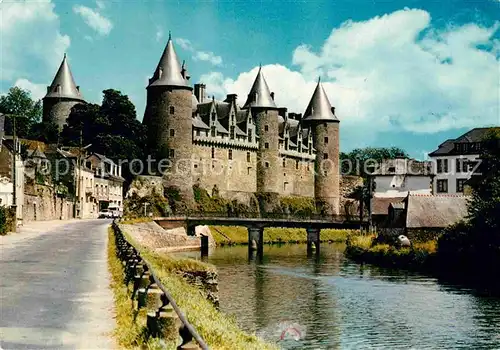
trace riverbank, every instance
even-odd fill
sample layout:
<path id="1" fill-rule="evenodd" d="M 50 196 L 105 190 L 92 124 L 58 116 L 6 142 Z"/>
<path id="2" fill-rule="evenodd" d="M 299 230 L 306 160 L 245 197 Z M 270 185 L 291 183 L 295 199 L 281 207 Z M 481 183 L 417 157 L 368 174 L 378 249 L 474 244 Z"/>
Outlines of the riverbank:
<path id="1" fill-rule="evenodd" d="M 206 285 L 206 283 L 196 283 L 200 276 L 212 276 L 212 279 L 216 279 L 216 268 L 212 265 L 189 259 L 180 259 L 172 258 L 168 254 L 155 252 L 140 244 L 127 233 L 126 225 L 121 225 L 122 231 L 128 241 L 138 249 L 142 257 L 150 263 L 155 273 L 169 291 L 190 322 L 196 329 L 200 335 L 211 348 L 218 349 L 276 349 L 273 344 L 265 343 L 255 336 L 243 332 L 237 325 L 235 321 L 217 310 L 206 289 L 201 284 Z M 117 330 L 118 340 L 123 347 L 132 348 L 139 346 L 150 346 L 154 348 L 155 344 L 148 343 L 144 336 L 144 325 L 128 321 L 119 322 L 118 319 L 124 319 L 137 312 L 133 310 L 129 299 L 127 304 L 123 305 L 123 298 L 115 297 L 117 308 Z M 118 318 L 121 309 L 122 316 Z M 110 244 L 115 240 L 110 239 Z M 190 277 L 194 277 L 194 281 Z"/>
<path id="2" fill-rule="evenodd" d="M 217 246 L 238 245 L 248 245 L 248 232 L 246 227 L 238 226 L 210 226 L 210 230 L 213 238 Z M 264 242 L 266 244 L 297 243 L 307 243 L 307 234 L 305 229 L 301 228 L 265 228 L 263 236 Z M 321 242 L 329 242 L 333 243 L 346 242 L 347 237 L 350 235 L 355 235 L 359 234 L 359 230 L 346 230 L 322 229 L 320 234 Z"/>
<path id="3" fill-rule="evenodd" d="M 350 236 L 347 241 L 346 250 L 346 256 L 358 262 L 368 263 L 384 267 L 408 269 L 410 270 L 424 272 L 437 272 L 437 241 L 433 240 L 425 242 L 417 242 L 413 244 L 411 248 L 407 247 L 398 248 L 387 244 L 373 244 L 373 240 L 375 239 L 375 235 L 364 235 L 362 236 Z"/>

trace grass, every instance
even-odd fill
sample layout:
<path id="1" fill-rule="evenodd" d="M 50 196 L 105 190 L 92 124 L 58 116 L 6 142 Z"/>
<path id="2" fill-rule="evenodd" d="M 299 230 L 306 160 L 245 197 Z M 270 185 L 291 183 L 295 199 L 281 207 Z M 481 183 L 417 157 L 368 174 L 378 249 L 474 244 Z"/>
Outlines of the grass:
<path id="1" fill-rule="evenodd" d="M 124 218 L 121 222 L 120 220 L 120 224 L 133 224 L 150 222 L 154 221 L 151 219 L 153 218 L 145 217 L 141 217 L 139 218 Z"/>
<path id="2" fill-rule="evenodd" d="M 188 283 L 179 274 L 181 271 L 201 269 L 214 269 L 211 265 L 189 259 L 175 259 L 165 254 L 154 253 L 136 242 L 124 231 L 127 240 L 139 250 L 141 254 L 151 265 L 154 272 L 162 282 L 164 286 L 171 294 L 178 305 L 185 314 L 189 321 L 195 328 L 210 348 L 223 350 L 228 349 L 279 349 L 273 344 L 265 343 L 255 336 L 246 333 L 238 327 L 235 320 L 225 315 L 216 309 L 211 302 L 207 300 L 199 288 Z"/>
<path id="3" fill-rule="evenodd" d="M 146 309 L 141 309 L 138 313 L 134 308 L 131 298 L 132 290 L 132 285 L 127 286 L 124 281 L 124 268 L 121 262 L 116 255 L 116 249 L 113 228 L 108 228 L 108 237 L 109 241 L 108 248 L 108 267 L 111 277 L 110 287 L 114 295 L 116 328 L 113 333 L 114 337 L 121 348 L 130 349 L 160 349 L 164 348 L 164 344 L 160 344 L 160 340 L 147 337 L 146 316 Z M 170 344 L 169 348 L 175 349 L 175 344 Z"/>
<path id="4" fill-rule="evenodd" d="M 346 254 L 350 257 L 356 260 L 371 263 L 377 265 L 411 269 L 416 270 L 428 271 L 432 269 L 436 259 L 437 241 L 433 240 L 425 242 L 416 242 L 410 247 L 404 247 L 398 248 L 388 244 L 379 244 L 371 245 L 376 235 L 368 235 L 366 236 L 353 236 L 348 239 L 347 244 Z"/>
<path id="5" fill-rule="evenodd" d="M 275 243 L 307 243 L 307 234 L 305 229 L 299 228 L 264 228 L 264 243 L 270 244 Z M 210 226 L 212 235 L 217 245 L 242 244 L 248 244 L 248 233 L 246 227 L 236 226 Z M 321 232 L 321 241 L 345 242 L 349 235 L 355 235 L 360 232 L 357 230 L 346 230 L 324 229 Z"/>

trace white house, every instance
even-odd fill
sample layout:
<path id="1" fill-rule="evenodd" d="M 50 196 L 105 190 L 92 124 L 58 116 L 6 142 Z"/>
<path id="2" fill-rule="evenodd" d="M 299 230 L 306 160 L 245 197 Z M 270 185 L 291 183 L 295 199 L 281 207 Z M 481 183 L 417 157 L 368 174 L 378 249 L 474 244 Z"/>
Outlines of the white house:
<path id="1" fill-rule="evenodd" d="M 372 216 L 375 222 L 384 221 L 388 214 L 389 206 L 393 203 L 399 202 L 410 194 L 423 195 L 432 195 L 432 180 L 434 176 L 431 163 L 419 161 L 413 159 L 398 158 L 386 160 L 371 169 L 371 180 L 373 184 L 373 195 L 371 201 L 371 208 Z"/>
<path id="2" fill-rule="evenodd" d="M 447 140 L 438 146 L 438 149 L 430 153 L 429 156 L 434 163 L 436 176 L 435 176 L 433 184 L 435 194 L 449 193 L 452 194 L 461 194 L 464 190 L 464 184 L 471 176 L 478 162 L 478 158 L 480 154 L 483 139 L 492 128 L 475 128 L 455 139 L 451 139 Z"/>

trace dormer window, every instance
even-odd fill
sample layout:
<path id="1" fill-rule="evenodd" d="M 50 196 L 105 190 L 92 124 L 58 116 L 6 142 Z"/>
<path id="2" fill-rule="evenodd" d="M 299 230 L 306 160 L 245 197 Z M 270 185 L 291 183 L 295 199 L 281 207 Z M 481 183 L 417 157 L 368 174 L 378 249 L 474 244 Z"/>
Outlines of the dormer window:
<path id="1" fill-rule="evenodd" d="M 212 121 L 214 121 L 215 123 L 216 117 L 216 113 L 214 112 L 212 112 Z"/>

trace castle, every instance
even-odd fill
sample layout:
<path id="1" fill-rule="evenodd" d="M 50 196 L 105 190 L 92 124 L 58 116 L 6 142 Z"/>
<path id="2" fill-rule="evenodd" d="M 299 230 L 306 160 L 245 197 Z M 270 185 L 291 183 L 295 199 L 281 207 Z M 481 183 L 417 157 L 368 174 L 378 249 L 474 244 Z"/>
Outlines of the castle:
<path id="1" fill-rule="evenodd" d="M 239 106 L 236 94 L 228 94 L 223 102 L 205 96 L 205 84 L 195 84 L 193 89 L 189 83 L 190 78 L 185 65 L 179 62 L 170 36 L 166 47 L 147 87 L 147 100 L 143 122 L 147 129 L 149 149 L 154 150 L 157 157 L 168 160 L 169 169 L 163 176 L 164 186 L 175 186 L 188 200 L 193 198 L 192 186 L 196 184 L 210 192 L 216 191 L 225 198 L 239 198 L 243 195 L 256 193 L 289 196 L 313 197 L 323 213 L 339 214 L 339 121 L 319 80 L 304 114 L 287 112 L 287 107 L 278 107 L 260 68 L 243 106 Z M 75 83 L 65 57 L 44 99 L 44 120 L 55 120 L 59 126 L 63 125 L 73 105 L 84 100 Z"/>

